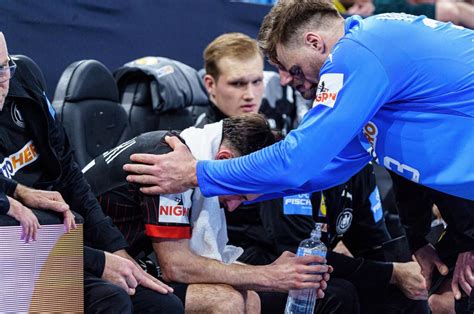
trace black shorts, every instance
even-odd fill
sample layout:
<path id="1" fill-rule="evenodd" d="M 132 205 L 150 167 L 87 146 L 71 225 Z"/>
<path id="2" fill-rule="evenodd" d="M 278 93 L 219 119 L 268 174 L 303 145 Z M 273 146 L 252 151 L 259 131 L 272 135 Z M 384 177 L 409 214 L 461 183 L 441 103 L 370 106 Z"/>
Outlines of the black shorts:
<path id="1" fill-rule="evenodd" d="M 184 306 L 185 304 L 186 294 L 187 292 L 188 284 L 182 283 L 166 282 L 161 278 L 159 279 L 174 289 L 174 292 L 173 292 L 182 302 Z"/>

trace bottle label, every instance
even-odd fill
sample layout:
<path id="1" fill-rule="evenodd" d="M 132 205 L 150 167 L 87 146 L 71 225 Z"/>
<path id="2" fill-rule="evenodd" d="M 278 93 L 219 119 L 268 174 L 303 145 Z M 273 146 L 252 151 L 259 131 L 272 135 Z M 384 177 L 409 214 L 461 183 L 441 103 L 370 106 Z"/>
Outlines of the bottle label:
<path id="1" fill-rule="evenodd" d="M 326 252 L 321 250 L 311 250 L 313 249 L 299 247 L 297 251 L 297 256 L 315 255 L 321 256 L 322 257 L 326 257 Z"/>

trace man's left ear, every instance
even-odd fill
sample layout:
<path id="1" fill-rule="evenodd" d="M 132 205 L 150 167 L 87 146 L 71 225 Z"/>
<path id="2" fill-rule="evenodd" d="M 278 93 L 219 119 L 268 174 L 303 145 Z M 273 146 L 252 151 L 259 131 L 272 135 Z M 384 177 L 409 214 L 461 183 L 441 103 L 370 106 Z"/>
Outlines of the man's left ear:
<path id="1" fill-rule="evenodd" d="M 305 35 L 305 43 L 309 45 L 314 49 L 316 49 L 319 53 L 324 54 L 325 52 L 325 44 L 323 39 L 319 34 L 312 32 L 307 32 Z"/>
<path id="2" fill-rule="evenodd" d="M 230 159 L 235 157 L 232 151 L 224 148 L 225 149 L 220 149 L 217 154 L 215 159 L 217 160 L 221 160 Z"/>

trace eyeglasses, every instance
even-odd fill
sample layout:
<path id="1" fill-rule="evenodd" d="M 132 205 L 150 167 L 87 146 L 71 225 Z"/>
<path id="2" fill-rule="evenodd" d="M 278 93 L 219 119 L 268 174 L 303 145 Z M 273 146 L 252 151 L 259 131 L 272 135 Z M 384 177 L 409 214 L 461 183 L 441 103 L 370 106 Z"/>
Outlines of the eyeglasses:
<path id="1" fill-rule="evenodd" d="M 0 83 L 3 83 L 11 79 L 13 76 L 15 72 L 15 70 L 17 66 L 15 62 L 8 56 L 8 65 L 6 66 L 0 66 Z"/>

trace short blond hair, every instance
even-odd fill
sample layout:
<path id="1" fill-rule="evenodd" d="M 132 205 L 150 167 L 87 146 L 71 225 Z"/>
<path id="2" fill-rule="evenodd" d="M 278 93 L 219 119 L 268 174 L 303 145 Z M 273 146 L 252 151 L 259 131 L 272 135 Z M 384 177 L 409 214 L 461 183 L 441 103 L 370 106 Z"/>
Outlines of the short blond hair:
<path id="1" fill-rule="evenodd" d="M 205 72 L 217 80 L 220 74 L 220 70 L 217 64 L 221 59 L 227 57 L 242 60 L 246 60 L 258 55 L 263 59 L 263 55 L 259 48 L 257 41 L 242 33 L 234 33 L 227 33 L 219 36 L 212 41 L 205 49 L 203 55 Z"/>
<path id="2" fill-rule="evenodd" d="M 262 23 L 258 36 L 258 43 L 264 54 L 267 55 L 272 62 L 278 63 L 276 48 L 277 44 L 287 45 L 292 43 L 296 36 L 293 35 L 299 34 L 304 30 L 312 29 L 313 30 L 320 30 L 327 29 L 331 26 L 334 19 L 343 19 L 332 2 L 327 0 L 280 0 L 265 17 Z"/>

